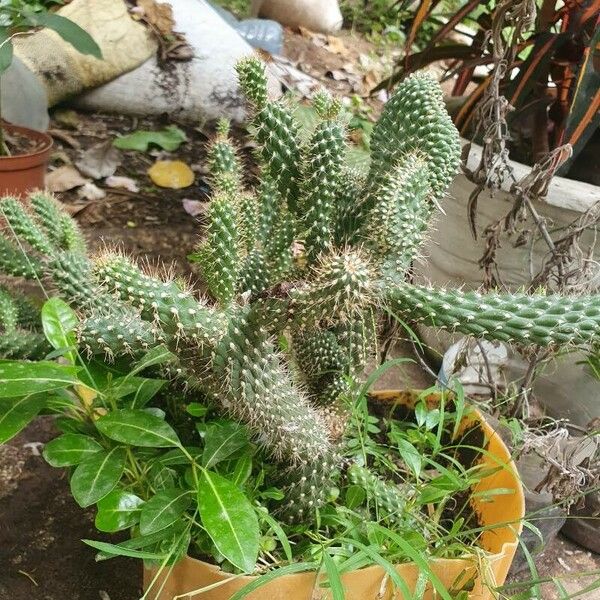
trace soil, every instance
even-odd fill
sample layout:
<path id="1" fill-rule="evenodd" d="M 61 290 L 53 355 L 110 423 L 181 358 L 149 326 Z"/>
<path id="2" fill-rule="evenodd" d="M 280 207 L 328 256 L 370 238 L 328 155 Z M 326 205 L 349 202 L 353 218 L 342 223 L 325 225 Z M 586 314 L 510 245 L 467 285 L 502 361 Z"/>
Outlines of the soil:
<path id="1" fill-rule="evenodd" d="M 66 471 L 51 468 L 39 453 L 42 445 L 58 434 L 50 418 L 39 418 L 7 445 L 0 447 L 0 599 L 5 600 L 135 600 L 141 596 L 141 573 L 139 564 L 136 560 L 118 558 L 102 562 L 94 562 L 95 551 L 82 543 L 81 539 L 94 539 L 114 542 L 116 538 L 100 535 L 93 526 L 94 511 L 84 511 L 72 500 Z"/>
<path id="2" fill-rule="evenodd" d="M 16 156 L 32 154 L 40 150 L 44 147 L 44 143 L 30 137 L 20 132 L 14 131 L 9 134 L 7 130 L 3 130 L 4 141 L 8 150 L 10 156 Z"/>

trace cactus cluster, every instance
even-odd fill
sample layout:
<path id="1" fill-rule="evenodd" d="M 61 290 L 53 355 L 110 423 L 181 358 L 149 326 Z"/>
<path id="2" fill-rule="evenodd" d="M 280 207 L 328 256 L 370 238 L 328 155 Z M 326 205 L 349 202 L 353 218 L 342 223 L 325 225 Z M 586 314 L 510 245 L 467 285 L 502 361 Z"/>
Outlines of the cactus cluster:
<path id="1" fill-rule="evenodd" d="M 79 341 L 81 351 L 113 357 L 137 357 L 159 342 L 168 346 L 179 362 L 171 369 L 192 391 L 198 389 L 227 415 L 247 425 L 260 445 L 279 465 L 286 492 L 279 509 L 287 520 L 308 519 L 328 495 L 333 478 L 342 474 L 361 486 L 391 514 L 403 511 L 403 496 L 363 467 L 341 468 L 340 442 L 347 417 L 347 401 L 353 381 L 361 378 L 377 349 L 378 324 L 390 315 L 408 322 L 417 321 L 483 337 L 532 344 L 593 344 L 600 328 L 600 300 L 596 297 L 566 298 L 541 295 L 484 295 L 426 288 L 410 283 L 410 270 L 435 208 L 459 165 L 459 139 L 444 106 L 437 82 L 427 74 L 412 75 L 397 88 L 374 129 L 370 170 L 365 180 L 346 166 L 346 128 L 340 103 L 323 92 L 313 99 L 319 122 L 305 142 L 288 102 L 268 100 L 264 67 L 253 57 L 238 64 L 239 81 L 249 100 L 262 180 L 255 190 L 245 186 L 241 161 L 224 122 L 208 151 L 212 191 L 205 234 L 193 257 L 208 291 L 204 298 L 182 281 L 137 265 L 122 253 L 107 251 L 90 258 L 76 226 L 47 194 L 35 193 L 25 207 L 12 197 L 0 201 L 0 218 L 6 223 L 0 241 L 0 269 L 8 275 L 43 281 L 80 312 Z M 44 350 L 31 326 L 29 311 L 0 291 L 0 326 L 3 332 L 1 354 L 33 357 Z"/>

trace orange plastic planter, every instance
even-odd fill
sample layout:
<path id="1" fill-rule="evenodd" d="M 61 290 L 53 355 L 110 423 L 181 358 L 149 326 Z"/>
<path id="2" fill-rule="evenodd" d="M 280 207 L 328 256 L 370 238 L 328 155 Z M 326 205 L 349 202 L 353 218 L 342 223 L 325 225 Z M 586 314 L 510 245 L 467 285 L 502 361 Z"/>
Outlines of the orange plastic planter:
<path id="1" fill-rule="evenodd" d="M 492 589 L 504 583 L 517 548 L 525 509 L 522 485 L 507 447 L 478 411 L 473 410 L 463 422 L 462 429 L 476 421 L 480 422 L 487 441 L 487 450 L 480 462 L 491 468 L 502 467 L 479 481 L 473 492 L 477 494 L 472 504 L 483 527 L 492 527 L 482 534 L 478 545 L 488 553 L 484 559 L 469 557 L 462 559 L 432 559 L 430 567 L 449 590 L 460 591 L 461 587 L 470 589 L 469 600 L 493 600 Z M 227 600 L 255 578 L 247 576 L 236 577 L 221 571 L 217 567 L 187 556 L 171 569 L 167 568 L 157 579 L 147 596 L 147 600 Z M 247 600 L 330 600 L 328 590 L 319 587 L 315 572 L 290 575 L 279 578 L 247 596 Z M 398 591 L 395 595 L 383 569 L 376 565 L 341 575 L 347 600 L 406 600 Z M 419 396 L 416 392 L 381 391 L 372 395 L 381 402 L 402 404 L 411 407 Z M 411 591 L 415 587 L 420 571 L 414 563 L 399 564 L 396 569 Z M 481 493 L 499 488 L 515 490 L 513 494 L 498 495 L 491 500 L 481 501 Z M 146 590 L 156 574 L 156 567 L 144 570 L 144 584 Z M 440 600 L 430 583 L 423 600 Z M 427 400 L 432 406 L 438 403 L 439 397 L 433 394 Z M 216 587 L 201 593 L 193 593 L 212 585 Z"/>
<path id="2" fill-rule="evenodd" d="M 4 121 L 3 128 L 7 133 L 16 132 L 36 141 L 40 149 L 32 153 L 10 156 L 0 156 L 0 196 L 11 195 L 23 198 L 31 191 L 44 188 L 44 180 L 53 143 L 52 138 L 45 133 L 18 126 L 8 124 Z"/>

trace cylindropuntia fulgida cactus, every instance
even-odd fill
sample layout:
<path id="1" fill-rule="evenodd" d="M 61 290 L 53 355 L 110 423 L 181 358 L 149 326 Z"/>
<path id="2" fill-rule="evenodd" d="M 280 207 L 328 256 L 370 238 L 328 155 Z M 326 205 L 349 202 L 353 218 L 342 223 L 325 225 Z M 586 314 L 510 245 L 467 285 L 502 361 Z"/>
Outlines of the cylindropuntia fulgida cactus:
<path id="1" fill-rule="evenodd" d="M 281 466 L 287 492 L 280 509 L 287 519 L 308 519 L 329 493 L 330 483 L 341 472 L 338 446 L 345 424 L 345 402 L 353 379 L 361 378 L 376 348 L 378 322 L 390 315 L 406 321 L 418 321 L 482 337 L 531 344 L 593 344 L 600 328 L 600 300 L 596 297 L 580 298 L 522 294 L 506 295 L 431 289 L 409 283 L 407 276 L 434 210 L 459 166 L 459 137 L 443 106 L 441 89 L 428 74 L 415 74 L 398 86 L 373 131 L 371 168 L 366 179 L 346 167 L 346 134 L 338 102 L 323 92 L 313 102 L 320 121 L 304 144 L 292 110 L 285 102 L 268 100 L 263 65 L 254 58 L 239 63 L 238 74 L 253 111 L 252 121 L 262 172 L 256 191 L 245 188 L 241 164 L 225 123 L 220 124 L 209 153 L 213 192 L 205 235 L 195 255 L 210 297 L 202 299 L 179 280 L 163 278 L 141 268 L 121 253 L 108 251 L 89 259 L 82 238 L 73 222 L 45 194 L 33 194 L 28 211 L 13 198 L 2 199 L 0 211 L 6 225 L 0 244 L 0 267 L 9 275 L 47 281 L 80 312 L 79 343 L 82 350 L 111 357 L 138 355 L 155 343 L 165 343 L 178 358 L 174 370 L 190 389 L 200 389 L 229 415 L 249 426 L 258 441 Z M 391 511 L 403 506 L 402 494 L 361 466 L 347 468 L 347 476 L 385 500 Z M 19 323 L 13 304 L 2 301 L 2 327 L 13 332 Z M 5 337 L 4 346 L 19 342 Z"/>

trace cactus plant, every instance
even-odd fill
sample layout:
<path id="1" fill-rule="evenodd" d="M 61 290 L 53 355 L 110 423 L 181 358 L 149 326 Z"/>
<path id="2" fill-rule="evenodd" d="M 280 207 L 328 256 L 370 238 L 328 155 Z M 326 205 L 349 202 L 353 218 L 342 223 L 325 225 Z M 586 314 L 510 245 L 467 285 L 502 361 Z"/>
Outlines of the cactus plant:
<path id="1" fill-rule="evenodd" d="M 596 297 L 566 298 L 543 295 L 483 295 L 422 287 L 409 283 L 411 264 L 417 255 L 435 204 L 440 201 L 459 164 L 459 137 L 445 110 L 438 84 L 427 74 L 415 74 L 402 83 L 389 101 L 373 133 L 373 158 L 366 182 L 345 166 L 345 130 L 339 103 L 324 93 L 316 96 L 314 104 L 320 120 L 307 142 L 301 143 L 291 107 L 283 101 L 268 100 L 263 65 L 252 57 L 238 64 L 239 80 L 251 103 L 262 181 L 256 192 L 245 188 L 241 162 L 222 122 L 209 152 L 213 189 L 206 235 L 194 256 L 208 291 L 204 298 L 183 282 L 140 266 L 119 252 L 106 251 L 90 258 L 75 224 L 44 193 L 32 196 L 29 211 L 11 197 L 0 201 L 0 215 L 6 223 L 0 242 L 0 268 L 9 275 L 44 280 L 80 313 L 78 336 L 81 350 L 114 358 L 139 356 L 156 343 L 164 343 L 179 361 L 170 371 L 217 403 L 223 413 L 247 426 L 266 453 L 279 465 L 286 496 L 277 508 L 286 520 L 309 520 L 327 497 L 334 481 L 343 474 L 340 447 L 348 417 L 347 400 L 352 382 L 361 378 L 376 352 L 378 323 L 389 315 L 408 322 L 416 320 L 472 335 L 527 344 L 593 345 L 600 326 L 600 300 Z M 403 499 L 363 465 L 351 467 L 348 476 L 380 499 L 388 512 L 402 511 Z M 5 296 L 0 296 L 2 327 L 11 332 L 18 326 L 19 313 Z M 2 341 L 18 354 L 24 341 L 7 337 Z"/>

